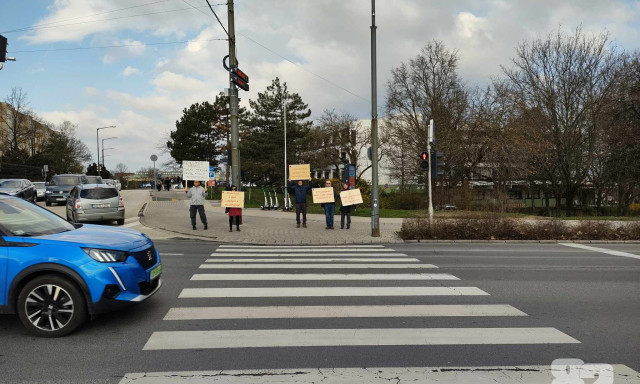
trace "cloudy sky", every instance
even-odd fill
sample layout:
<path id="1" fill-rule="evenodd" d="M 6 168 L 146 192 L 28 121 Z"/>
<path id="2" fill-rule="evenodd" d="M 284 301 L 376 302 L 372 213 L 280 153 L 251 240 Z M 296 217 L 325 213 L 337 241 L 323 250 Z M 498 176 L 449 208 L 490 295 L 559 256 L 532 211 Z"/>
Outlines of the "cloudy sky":
<path id="1" fill-rule="evenodd" d="M 95 127 L 117 125 L 102 137 L 117 136 L 119 140 L 112 140 L 105 163 L 111 168 L 122 161 L 133 171 L 149 165 L 149 156 L 157 151 L 157 144 L 172 130 L 183 109 L 192 103 L 211 99 L 228 85 L 228 78 L 220 62 L 228 52 L 226 37 L 203 0 L 0 0 L 0 33 L 9 39 L 9 55 L 17 58 L 17 62 L 7 62 L 0 74 L 0 97 L 6 96 L 15 85 L 27 92 L 32 108 L 43 118 L 56 124 L 66 119 L 79 125 L 78 134 L 95 154 Z M 640 48 L 640 1 L 634 0 L 456 0 L 377 0 L 378 72 L 379 104 L 384 103 L 386 81 L 391 68 L 416 55 L 426 42 L 437 38 L 460 52 L 460 75 L 469 85 L 482 84 L 500 73 L 500 65 L 508 64 L 518 43 L 563 28 L 569 31 L 581 24 L 586 31 L 607 31 L 620 49 L 635 50 Z M 360 118 L 370 118 L 370 42 L 371 0 L 236 0 L 236 26 L 238 59 L 241 67 L 250 77 L 251 92 L 240 91 L 244 105 L 278 76 L 308 103 L 315 119 L 326 109 L 348 112 Z M 227 22 L 226 7 L 222 0 L 210 0 L 223 23 Z"/>

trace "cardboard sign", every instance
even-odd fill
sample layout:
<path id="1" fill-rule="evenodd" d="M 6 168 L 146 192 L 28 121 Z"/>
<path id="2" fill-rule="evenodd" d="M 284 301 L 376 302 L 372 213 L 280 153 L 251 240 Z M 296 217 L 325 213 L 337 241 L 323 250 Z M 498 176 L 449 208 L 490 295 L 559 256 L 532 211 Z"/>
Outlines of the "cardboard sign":
<path id="1" fill-rule="evenodd" d="M 244 208 L 244 192 L 232 191 L 222 191 L 221 207 L 226 208 Z"/>
<path id="2" fill-rule="evenodd" d="M 208 180 L 208 186 L 211 187 L 215 187 L 216 183 L 216 180 L 215 179 L 212 179 Z"/>
<path id="3" fill-rule="evenodd" d="M 209 161 L 188 161 L 184 160 L 182 164 L 183 170 L 183 180 L 196 180 L 203 181 L 209 179 Z"/>
<path id="4" fill-rule="evenodd" d="M 343 206 L 347 206 L 351 205 L 362 204 L 363 202 L 362 196 L 359 189 L 350 189 L 352 190 L 342 191 L 340 193 L 340 197 L 342 205 Z"/>
<path id="5" fill-rule="evenodd" d="M 324 188 L 313 188 L 312 191 L 313 202 L 317 204 L 320 203 L 335 203 L 334 189 L 331 187 L 326 187 Z"/>
<path id="6" fill-rule="evenodd" d="M 298 165 L 289 165 L 289 178 L 292 180 L 310 180 L 310 164 L 300 164 Z"/>

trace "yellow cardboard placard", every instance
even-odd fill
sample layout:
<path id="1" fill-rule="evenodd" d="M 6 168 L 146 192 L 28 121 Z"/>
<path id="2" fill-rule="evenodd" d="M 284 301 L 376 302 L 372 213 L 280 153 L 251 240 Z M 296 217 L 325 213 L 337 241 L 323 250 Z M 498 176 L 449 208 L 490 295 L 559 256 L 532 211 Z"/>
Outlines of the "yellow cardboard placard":
<path id="1" fill-rule="evenodd" d="M 226 208 L 244 208 L 244 192 L 232 191 L 222 191 L 221 207 Z"/>
<path id="2" fill-rule="evenodd" d="M 321 203 L 335 203 L 334 189 L 331 187 L 326 187 L 324 188 L 313 188 L 312 191 L 313 202 L 316 204 Z"/>
<path id="3" fill-rule="evenodd" d="M 340 193 L 340 197 L 342 206 L 347 206 L 351 205 L 362 204 L 363 202 L 362 196 L 360 190 L 358 189 L 350 189 L 352 190 L 342 191 Z"/>
<path id="4" fill-rule="evenodd" d="M 292 180 L 310 180 L 310 164 L 299 164 L 297 165 L 289 165 L 289 178 Z"/>

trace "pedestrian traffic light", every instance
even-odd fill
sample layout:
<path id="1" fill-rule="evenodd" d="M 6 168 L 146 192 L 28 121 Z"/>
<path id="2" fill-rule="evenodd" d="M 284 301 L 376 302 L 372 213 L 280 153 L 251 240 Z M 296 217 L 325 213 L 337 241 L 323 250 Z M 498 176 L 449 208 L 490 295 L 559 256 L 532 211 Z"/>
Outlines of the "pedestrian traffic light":
<path id="1" fill-rule="evenodd" d="M 8 42 L 7 38 L 1 35 L 0 36 L 0 62 L 5 62 L 6 60 L 7 48 Z"/>
<path id="2" fill-rule="evenodd" d="M 249 91 L 249 77 L 242 71 L 238 68 L 231 68 L 230 71 L 230 75 L 231 81 L 235 84 L 240 88 L 246 91 Z"/>
<path id="3" fill-rule="evenodd" d="M 431 169 L 431 177 L 433 181 L 439 176 L 444 175 L 444 168 L 445 164 L 444 157 L 444 153 L 440 152 L 432 152 L 431 155 L 432 168 Z"/>
<path id="4" fill-rule="evenodd" d="M 427 171 L 429 168 L 429 162 L 428 153 L 426 152 L 422 152 L 420 156 L 420 167 L 423 171 Z"/>

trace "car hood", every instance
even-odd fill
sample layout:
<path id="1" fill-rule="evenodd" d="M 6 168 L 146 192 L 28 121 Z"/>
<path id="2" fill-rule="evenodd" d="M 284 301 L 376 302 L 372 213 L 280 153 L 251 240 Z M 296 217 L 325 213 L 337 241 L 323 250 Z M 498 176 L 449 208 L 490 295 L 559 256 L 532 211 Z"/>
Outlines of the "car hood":
<path id="1" fill-rule="evenodd" d="M 48 235 L 38 237 L 39 240 L 45 242 L 51 241 L 60 244 L 60 242 L 69 243 L 66 245 L 96 248 L 130 251 L 135 250 L 151 244 L 150 239 L 138 231 L 133 229 L 108 227 L 104 226 L 86 224 L 81 227 L 74 230 Z"/>
<path id="2" fill-rule="evenodd" d="M 21 190 L 18 188 L 0 188 L 0 193 L 11 194 L 19 192 Z"/>

